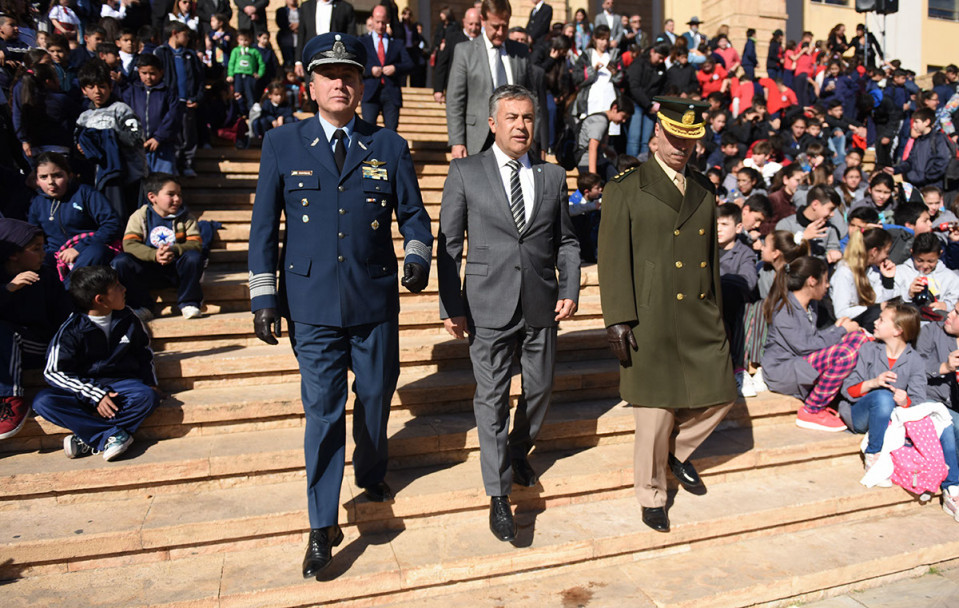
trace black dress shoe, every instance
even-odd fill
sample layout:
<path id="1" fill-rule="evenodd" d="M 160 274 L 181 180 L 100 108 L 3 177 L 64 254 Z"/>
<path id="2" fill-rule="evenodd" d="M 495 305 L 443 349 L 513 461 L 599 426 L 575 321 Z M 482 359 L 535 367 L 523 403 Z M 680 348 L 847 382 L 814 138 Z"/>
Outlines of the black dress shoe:
<path id="1" fill-rule="evenodd" d="M 369 501 L 378 502 L 383 502 L 394 499 L 394 495 L 389 485 L 385 481 L 381 481 L 372 486 L 363 488 L 364 494 Z"/>
<path id="2" fill-rule="evenodd" d="M 701 494 L 705 493 L 705 487 L 700 477 L 690 461 L 681 462 L 673 455 L 669 453 L 668 463 L 671 470 L 682 486 L 688 491 L 695 494 Z"/>
<path id="3" fill-rule="evenodd" d="M 343 532 L 337 524 L 326 528 L 311 529 L 305 556 L 302 565 L 303 578 L 309 578 L 316 577 L 322 570 L 329 566 L 332 560 L 332 547 L 340 544 L 343 539 Z"/>
<path id="4" fill-rule="evenodd" d="M 669 520 L 665 508 L 661 507 L 653 508 L 642 507 L 642 522 L 657 532 L 669 532 L 670 528 Z"/>
<path id="5" fill-rule="evenodd" d="M 508 496 L 496 496 L 491 498 L 489 521 L 490 523 L 490 529 L 496 538 L 502 541 L 514 541 L 516 533 L 516 528 L 511 509 Z"/>
<path id="6" fill-rule="evenodd" d="M 527 459 L 513 459 L 512 463 L 513 483 L 525 487 L 533 487 L 537 485 L 538 481 L 538 477 Z"/>

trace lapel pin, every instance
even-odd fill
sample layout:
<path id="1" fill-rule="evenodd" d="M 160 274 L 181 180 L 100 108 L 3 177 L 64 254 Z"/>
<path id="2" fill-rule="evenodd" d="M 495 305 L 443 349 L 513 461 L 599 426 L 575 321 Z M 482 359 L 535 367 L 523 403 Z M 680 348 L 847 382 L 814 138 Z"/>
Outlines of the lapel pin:
<path id="1" fill-rule="evenodd" d="M 364 150 L 367 150 L 367 146 L 362 142 L 363 141 L 357 140 L 357 144 Z"/>
<path id="2" fill-rule="evenodd" d="M 319 141 L 319 138 L 317 137 L 312 141 L 310 145 L 311 147 L 315 147 Z"/>

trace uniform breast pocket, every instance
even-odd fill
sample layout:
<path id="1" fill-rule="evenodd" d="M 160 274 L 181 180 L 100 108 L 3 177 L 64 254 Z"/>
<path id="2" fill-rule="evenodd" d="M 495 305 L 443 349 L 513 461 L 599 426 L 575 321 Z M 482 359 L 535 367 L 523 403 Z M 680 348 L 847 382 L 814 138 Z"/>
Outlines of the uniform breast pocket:
<path id="1" fill-rule="evenodd" d="M 294 192 L 304 190 L 319 190 L 320 188 L 319 177 L 310 175 L 309 176 L 306 175 L 302 176 L 294 176 L 285 180 L 285 190 L 288 192 Z"/>

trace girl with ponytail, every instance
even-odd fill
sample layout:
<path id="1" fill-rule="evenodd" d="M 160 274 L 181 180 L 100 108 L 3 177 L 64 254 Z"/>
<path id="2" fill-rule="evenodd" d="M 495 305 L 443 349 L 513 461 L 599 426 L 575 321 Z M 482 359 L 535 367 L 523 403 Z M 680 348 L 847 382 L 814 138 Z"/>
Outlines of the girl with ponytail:
<path id="1" fill-rule="evenodd" d="M 880 228 L 874 228 L 861 232 L 851 229 L 848 243 L 842 259 L 837 265 L 831 282 L 830 293 L 835 317 L 847 316 L 856 321 L 868 331 L 872 332 L 872 327 L 881 310 L 880 303 L 891 299 L 896 296 L 895 281 L 896 265 L 887 258 L 892 245 L 892 235 Z"/>
<path id="2" fill-rule="evenodd" d="M 22 145 L 23 153 L 31 162 L 43 152 L 69 153 L 72 146 L 72 139 L 78 112 L 75 104 L 71 104 L 68 96 L 60 91 L 59 80 L 49 55 L 40 49 L 30 50 L 28 57 L 37 54 L 30 67 L 24 67 L 18 81 L 13 88 L 11 94 L 12 118 L 15 132 Z"/>
<path id="3" fill-rule="evenodd" d="M 828 267 L 825 261 L 811 256 L 802 256 L 782 265 L 777 272 L 770 292 L 764 303 L 764 313 L 770 324 L 762 360 L 764 379 L 770 390 L 802 399 L 804 403 L 797 413 L 796 424 L 802 428 L 842 433 L 847 427 L 835 411 L 828 406 L 841 388 L 843 381 L 854 369 L 859 349 L 867 337 L 856 322 L 844 317 L 824 329 L 817 329 L 819 302 L 826 294 L 829 287 Z"/>

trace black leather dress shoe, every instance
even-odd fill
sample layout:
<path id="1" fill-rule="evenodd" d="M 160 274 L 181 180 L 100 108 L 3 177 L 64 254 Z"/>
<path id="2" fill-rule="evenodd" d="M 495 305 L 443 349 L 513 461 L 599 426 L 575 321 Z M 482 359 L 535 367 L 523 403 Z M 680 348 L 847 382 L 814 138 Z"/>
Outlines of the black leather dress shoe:
<path id="1" fill-rule="evenodd" d="M 642 507 L 642 522 L 657 532 L 669 532 L 670 528 L 669 520 L 665 508 L 661 507 L 653 508 Z"/>
<path id="2" fill-rule="evenodd" d="M 393 492 L 388 484 L 384 481 L 381 481 L 372 486 L 363 488 L 364 494 L 369 501 L 378 502 L 385 502 L 394 498 Z"/>
<path id="3" fill-rule="evenodd" d="M 343 532 L 337 524 L 326 528 L 312 529 L 309 536 L 306 552 L 302 566 L 303 578 L 309 578 L 316 577 L 322 570 L 329 566 L 332 560 L 332 547 L 340 544 L 343 539 Z"/>
<path id="4" fill-rule="evenodd" d="M 521 459 L 513 459 L 512 463 L 513 483 L 525 487 L 533 487 L 537 485 L 538 481 L 538 476 L 526 458 Z"/>
<path id="5" fill-rule="evenodd" d="M 489 521 L 490 523 L 490 529 L 497 539 L 507 542 L 515 539 L 516 532 L 516 528 L 511 509 L 508 496 L 496 496 L 491 498 Z"/>
<path id="6" fill-rule="evenodd" d="M 695 494 L 701 494 L 705 493 L 705 487 L 700 477 L 690 461 L 681 462 L 670 453 L 667 461 L 672 472 L 686 490 Z"/>

